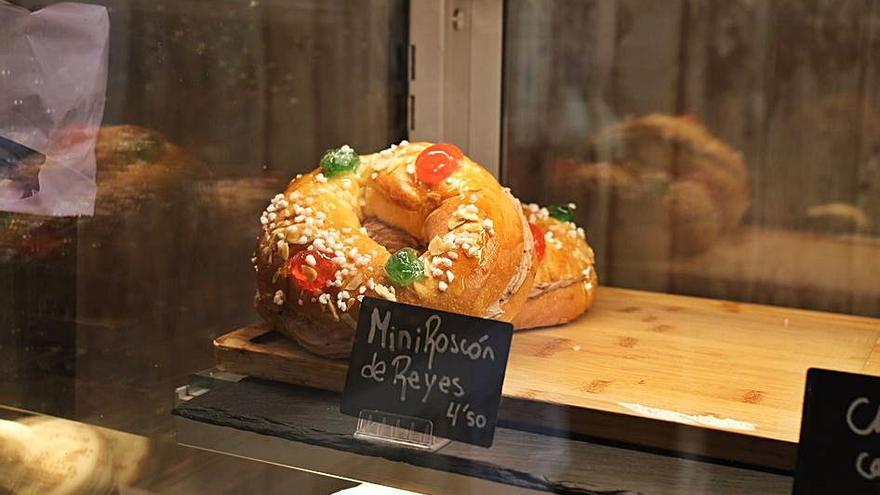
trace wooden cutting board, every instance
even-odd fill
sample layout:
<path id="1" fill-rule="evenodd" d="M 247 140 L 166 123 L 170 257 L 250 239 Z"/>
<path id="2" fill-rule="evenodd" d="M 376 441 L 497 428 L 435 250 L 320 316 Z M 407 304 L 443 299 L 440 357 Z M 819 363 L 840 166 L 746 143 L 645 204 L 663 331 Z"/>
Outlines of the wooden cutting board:
<path id="1" fill-rule="evenodd" d="M 586 435 L 613 441 L 782 469 L 792 469 L 799 432 L 806 369 L 816 367 L 880 375 L 880 320 L 867 318 L 604 287 L 594 307 L 583 318 L 564 326 L 515 333 L 504 385 L 500 419 L 530 430 Z M 250 326 L 215 339 L 217 366 L 228 371 L 341 392 L 347 363 L 316 357 L 265 326 Z"/>

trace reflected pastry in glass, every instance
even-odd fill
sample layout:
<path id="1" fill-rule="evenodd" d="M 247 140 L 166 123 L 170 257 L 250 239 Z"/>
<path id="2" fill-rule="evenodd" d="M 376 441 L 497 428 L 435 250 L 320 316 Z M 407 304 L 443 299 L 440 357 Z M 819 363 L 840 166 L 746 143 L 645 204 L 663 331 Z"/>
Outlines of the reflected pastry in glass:
<path id="1" fill-rule="evenodd" d="M 705 251 L 720 237 L 736 229 L 749 207 L 748 170 L 740 154 L 712 135 L 694 117 L 655 114 L 626 119 L 599 132 L 591 141 L 591 161 L 562 160 L 554 164 L 550 176 L 557 194 L 579 199 L 586 213 L 588 230 L 600 229 L 605 232 L 618 259 L 646 259 L 692 255 Z"/>

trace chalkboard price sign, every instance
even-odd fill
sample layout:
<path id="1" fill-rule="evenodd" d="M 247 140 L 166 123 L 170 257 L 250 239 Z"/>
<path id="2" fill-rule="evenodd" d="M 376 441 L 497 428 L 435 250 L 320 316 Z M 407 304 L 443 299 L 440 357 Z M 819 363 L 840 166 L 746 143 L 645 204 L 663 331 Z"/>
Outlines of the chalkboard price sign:
<path id="1" fill-rule="evenodd" d="M 342 413 L 356 417 L 362 411 L 375 410 L 429 420 L 433 423 L 433 435 L 487 447 L 492 444 L 503 382 L 513 330 L 512 324 L 366 297 L 361 306 L 354 344 L 341 404 Z"/>
<path id="2" fill-rule="evenodd" d="M 880 378 L 862 375 L 819 369 L 810 369 L 808 373 L 793 495 L 880 495 Z"/>

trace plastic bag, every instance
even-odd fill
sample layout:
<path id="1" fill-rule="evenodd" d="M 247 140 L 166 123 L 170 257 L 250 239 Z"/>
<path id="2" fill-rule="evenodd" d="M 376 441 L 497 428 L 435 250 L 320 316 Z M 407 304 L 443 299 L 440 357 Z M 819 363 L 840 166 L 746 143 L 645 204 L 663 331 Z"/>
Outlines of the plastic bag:
<path id="1" fill-rule="evenodd" d="M 108 62 L 109 18 L 106 7 L 74 3 L 60 3 L 32 12 L 0 0 L 0 210 L 54 216 L 93 215 L 95 194 L 95 144 L 104 109 Z"/>

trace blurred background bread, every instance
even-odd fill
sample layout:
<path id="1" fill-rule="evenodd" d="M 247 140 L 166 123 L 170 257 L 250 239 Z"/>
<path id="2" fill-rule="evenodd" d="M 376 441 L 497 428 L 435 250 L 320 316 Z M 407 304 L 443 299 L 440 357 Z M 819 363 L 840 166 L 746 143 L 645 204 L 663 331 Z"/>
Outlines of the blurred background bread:
<path id="1" fill-rule="evenodd" d="M 748 171 L 740 154 L 710 134 L 701 124 L 691 117 L 654 114 L 629 118 L 603 129 L 592 138 L 587 160 L 582 162 L 566 159 L 555 162 L 549 177 L 562 196 L 576 199 L 581 203 L 585 229 L 590 233 L 602 229 L 618 259 L 639 260 L 693 255 L 705 251 L 721 236 L 736 229 L 749 207 Z"/>

